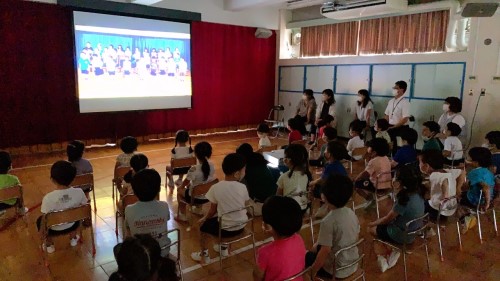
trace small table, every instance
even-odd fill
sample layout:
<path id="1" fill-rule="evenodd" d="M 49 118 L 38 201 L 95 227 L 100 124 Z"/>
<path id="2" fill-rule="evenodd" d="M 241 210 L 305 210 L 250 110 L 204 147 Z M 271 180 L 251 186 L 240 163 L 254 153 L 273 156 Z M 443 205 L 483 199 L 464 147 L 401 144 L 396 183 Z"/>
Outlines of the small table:
<path id="1" fill-rule="evenodd" d="M 275 167 L 275 168 L 279 166 L 280 163 L 284 157 L 284 149 L 280 149 L 278 150 L 274 150 L 270 152 L 265 152 L 263 153 L 263 157 L 268 161 L 270 166 Z"/>

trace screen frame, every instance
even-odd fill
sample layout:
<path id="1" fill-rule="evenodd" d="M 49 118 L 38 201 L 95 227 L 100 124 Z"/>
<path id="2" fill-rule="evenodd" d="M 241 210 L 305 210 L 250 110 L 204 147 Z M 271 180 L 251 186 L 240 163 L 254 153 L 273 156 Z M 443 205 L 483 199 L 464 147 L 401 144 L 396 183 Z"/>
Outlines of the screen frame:
<path id="1" fill-rule="evenodd" d="M 73 62 L 75 85 L 75 95 L 80 114 L 92 114 L 96 113 L 101 114 L 114 114 L 124 112 L 140 112 L 157 111 L 180 110 L 189 110 L 193 109 L 193 99 L 194 91 L 192 78 L 191 83 L 190 107 L 163 108 L 153 109 L 122 110 L 114 111 L 80 112 L 80 97 L 78 81 L 78 63 L 76 59 L 77 54 L 75 37 L 76 33 L 75 26 L 74 12 L 83 12 L 116 16 L 120 16 L 144 19 L 158 20 L 189 24 L 190 36 L 192 33 L 192 21 L 201 21 L 201 14 L 192 12 L 152 7 L 135 4 L 132 4 L 94 0 L 81 1 L 77 0 L 58 0 L 57 4 L 70 8 L 71 12 L 71 28 L 73 40 L 72 48 L 73 50 Z M 192 48 L 192 37 L 189 43 L 190 48 L 191 66 L 191 78 L 193 77 Z"/>

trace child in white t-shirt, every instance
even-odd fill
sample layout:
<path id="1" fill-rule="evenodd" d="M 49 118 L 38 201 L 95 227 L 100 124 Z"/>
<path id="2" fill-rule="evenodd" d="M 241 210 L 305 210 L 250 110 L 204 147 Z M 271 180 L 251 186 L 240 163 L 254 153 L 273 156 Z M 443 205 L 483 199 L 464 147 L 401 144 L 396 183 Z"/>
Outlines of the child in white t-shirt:
<path id="1" fill-rule="evenodd" d="M 171 155 L 172 159 L 179 159 L 192 157 L 193 150 L 191 146 L 191 139 L 188 132 L 184 130 L 180 130 L 176 132 L 175 141 L 175 145 L 171 151 Z M 173 177 L 174 171 L 170 166 L 166 166 L 166 173 L 168 180 L 168 188 L 173 189 L 177 185 L 181 185 L 183 180 L 184 174 L 188 171 L 190 167 L 185 167 L 176 169 L 175 171 L 178 176 L 178 178 L 174 185 Z M 187 145 L 189 142 L 189 146 Z"/>
<path id="2" fill-rule="evenodd" d="M 289 196 L 298 202 L 302 210 L 307 209 L 308 197 L 306 193 L 308 188 L 309 183 L 312 179 L 312 176 L 309 170 L 308 155 L 306 148 L 302 145 L 296 144 L 290 144 L 285 150 L 285 156 L 284 161 L 287 166 L 289 171 L 281 175 L 277 182 L 278 188 L 277 195 Z M 299 196 L 298 193 L 304 193 Z"/>
<path id="3" fill-rule="evenodd" d="M 267 124 L 265 123 L 261 123 L 257 128 L 257 134 L 259 138 L 259 149 L 265 147 L 270 146 L 272 145 L 270 140 L 268 136 L 270 130 Z"/>
<path id="4" fill-rule="evenodd" d="M 455 165 L 459 163 L 464 163 L 463 152 L 463 147 L 461 142 L 458 137 L 461 132 L 461 128 L 456 124 L 451 122 L 447 124 L 446 134 L 446 138 L 444 143 L 443 156 L 446 157 L 445 164 L 451 165 Z"/>
<path id="5" fill-rule="evenodd" d="M 206 264 L 210 261 L 207 245 L 207 240 L 210 235 L 219 237 L 219 216 L 228 212 L 237 211 L 223 217 L 221 222 L 223 228 L 221 232 L 221 237 L 233 237 L 243 232 L 245 224 L 239 225 L 248 220 L 246 207 L 246 203 L 250 200 L 246 186 L 239 182 L 245 177 L 245 160 L 243 156 L 237 153 L 233 153 L 226 156 L 223 161 L 222 166 L 225 176 L 225 180 L 213 185 L 206 195 L 206 197 L 210 202 L 210 208 L 206 215 L 199 221 L 201 225 L 200 229 L 201 235 L 200 243 L 201 251 L 192 253 L 191 258 L 196 261 Z M 228 256 L 228 245 L 221 245 L 222 250 L 221 257 Z M 219 251 L 219 245 L 214 245 L 214 250 Z"/>
<path id="6" fill-rule="evenodd" d="M 439 210 L 441 203 L 444 199 L 452 197 L 460 193 L 461 187 L 465 181 L 465 175 L 463 174 L 461 169 L 443 169 L 444 158 L 439 150 L 427 150 L 422 152 L 422 154 L 419 158 L 419 164 L 421 172 L 429 176 L 430 190 L 430 199 L 425 201 L 425 212 L 428 212 L 431 219 L 436 221 L 439 214 Z M 456 200 L 449 200 L 442 208 L 441 215 L 446 217 L 451 216 L 455 213 L 458 205 Z"/>
<path id="7" fill-rule="evenodd" d="M 354 121 L 350 123 L 349 130 L 349 134 L 351 138 L 348 142 L 346 147 L 348 152 L 351 157 L 354 150 L 354 149 L 363 147 L 365 146 L 364 142 L 361 138 L 361 134 L 363 129 L 364 129 L 363 124 L 358 120 L 354 120 Z M 353 157 L 354 160 L 361 160 L 363 156 L 362 155 L 358 155 Z"/>
<path id="8" fill-rule="evenodd" d="M 43 197 L 41 208 L 42 214 L 46 214 L 55 211 L 68 209 L 80 206 L 89 203 L 82 189 L 69 187 L 69 186 L 76 176 L 76 169 L 69 161 L 58 161 L 52 165 L 50 173 L 52 182 L 56 185 L 56 190 L 50 192 Z M 51 238 L 49 235 L 54 234 L 58 232 L 71 233 L 70 245 L 74 247 L 78 242 L 80 237 L 75 232 L 81 222 L 74 222 L 53 226 L 49 231 L 43 246 L 44 250 L 48 253 L 52 253 L 55 251 L 55 247 Z M 40 231 L 42 220 L 42 215 L 37 219 L 37 227 Z"/>
<path id="9" fill-rule="evenodd" d="M 179 221 L 187 221 L 186 215 L 186 206 L 181 199 L 189 202 L 191 199 L 192 187 L 212 181 L 215 177 L 215 168 L 212 162 L 209 160 L 212 154 L 212 146 L 207 142 L 200 142 L 195 145 L 194 149 L 194 153 L 198 161 L 197 165 L 191 167 L 187 173 L 186 179 L 182 183 L 177 192 L 179 208 L 179 213 L 175 219 Z M 207 203 L 208 199 L 204 198 L 195 198 L 195 203 L 202 204 Z M 201 213 L 201 210 L 195 206 L 193 210 L 194 213 Z"/>

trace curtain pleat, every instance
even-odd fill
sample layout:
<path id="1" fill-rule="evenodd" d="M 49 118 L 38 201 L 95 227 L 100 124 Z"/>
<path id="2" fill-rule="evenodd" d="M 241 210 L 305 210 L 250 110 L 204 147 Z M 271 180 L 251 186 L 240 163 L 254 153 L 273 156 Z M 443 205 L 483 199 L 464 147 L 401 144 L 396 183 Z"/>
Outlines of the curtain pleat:
<path id="1" fill-rule="evenodd" d="M 301 57 L 327 56 L 344 55 L 355 55 L 357 46 L 357 37 L 359 22 L 349 22 L 345 23 L 308 27 L 302 28 L 301 33 Z"/>

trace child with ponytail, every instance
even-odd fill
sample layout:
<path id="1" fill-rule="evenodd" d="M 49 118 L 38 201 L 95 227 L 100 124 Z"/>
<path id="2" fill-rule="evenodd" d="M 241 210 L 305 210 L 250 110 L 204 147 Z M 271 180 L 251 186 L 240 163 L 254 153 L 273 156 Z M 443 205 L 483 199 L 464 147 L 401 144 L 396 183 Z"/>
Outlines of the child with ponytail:
<path id="1" fill-rule="evenodd" d="M 207 142 L 200 142 L 195 145 L 194 150 L 194 154 L 198 161 L 197 165 L 191 167 L 187 173 L 186 177 L 177 191 L 177 196 L 186 200 L 187 201 L 191 201 L 191 188 L 198 185 L 214 180 L 215 170 L 214 164 L 209 160 L 212 154 L 212 146 Z M 179 213 L 176 218 L 176 220 L 183 221 L 187 221 L 185 214 L 186 205 L 178 200 L 179 204 Z M 207 202 L 206 198 L 196 198 L 195 201 L 201 204 Z M 193 213 L 201 213 L 200 209 L 194 209 Z"/>
<path id="2" fill-rule="evenodd" d="M 172 159 L 179 159 L 192 157 L 193 149 L 191 145 L 191 139 L 188 132 L 184 130 L 180 130 L 176 132 L 175 141 L 175 145 L 171 151 Z M 166 167 L 166 172 L 168 179 L 168 187 L 172 189 L 177 185 L 178 186 L 182 184 L 183 180 L 184 174 L 186 174 L 190 167 L 180 168 L 175 169 L 175 174 L 178 174 L 179 177 L 177 181 L 175 181 L 175 186 L 173 179 L 174 170 L 169 166 Z M 187 145 L 189 142 L 189 146 Z"/>

